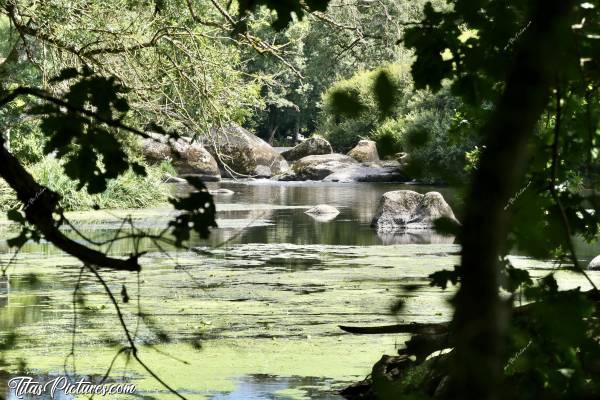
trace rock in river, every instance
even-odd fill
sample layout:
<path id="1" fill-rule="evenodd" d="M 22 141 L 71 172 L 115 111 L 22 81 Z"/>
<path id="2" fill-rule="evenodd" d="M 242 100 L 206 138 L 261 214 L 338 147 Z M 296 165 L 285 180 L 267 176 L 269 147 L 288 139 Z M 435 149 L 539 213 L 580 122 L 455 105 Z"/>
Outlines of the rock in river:
<path id="1" fill-rule="evenodd" d="M 324 155 L 314 155 L 304 157 L 295 162 L 292 167 L 296 180 L 320 180 L 335 172 L 344 168 L 358 164 L 356 160 L 348 156 L 340 154 L 326 154 Z"/>
<path id="2" fill-rule="evenodd" d="M 339 213 L 338 209 L 332 206 L 325 204 L 320 204 L 304 212 L 319 222 L 327 222 L 331 221 L 336 218 Z"/>
<path id="3" fill-rule="evenodd" d="M 349 156 L 360 162 L 379 162 L 379 157 L 375 141 L 369 140 L 360 140 L 358 144 L 354 148 L 349 151 L 348 156 Z"/>
<path id="4" fill-rule="evenodd" d="M 233 170 L 234 173 L 255 177 L 269 178 L 274 175 L 285 173 L 289 171 L 289 166 L 286 160 L 272 147 L 267 143 L 242 127 L 236 125 L 232 125 L 219 129 L 213 129 L 211 133 L 216 146 L 211 146 L 209 149 L 218 161 L 226 166 L 225 171 Z"/>
<path id="5" fill-rule="evenodd" d="M 161 178 L 164 183 L 187 183 L 187 180 L 185 179 L 170 175 L 171 174 L 165 173 Z"/>
<path id="6" fill-rule="evenodd" d="M 320 204 L 304 212 L 307 214 L 320 215 L 329 215 L 333 214 L 335 215 L 339 214 L 339 210 L 336 208 L 332 206 L 325 204 Z"/>
<path id="7" fill-rule="evenodd" d="M 451 208 L 440 193 L 436 192 L 429 192 L 424 195 L 410 190 L 398 190 L 385 193 L 382 197 L 371 225 L 379 231 L 392 231 L 414 229 L 433 229 L 435 220 L 441 217 L 446 217 L 451 219 L 458 223 Z"/>
<path id="8" fill-rule="evenodd" d="M 403 182 L 407 180 L 399 165 L 394 165 L 384 166 L 360 164 L 347 167 L 339 170 L 329 175 L 322 180 L 326 182 L 339 182 L 343 183 L 360 182 Z"/>
<path id="9" fill-rule="evenodd" d="M 150 134 L 151 138 L 144 139 L 142 143 L 142 150 L 146 159 L 151 162 L 155 162 L 170 161 L 173 166 L 179 175 L 192 175 L 197 176 L 206 181 L 216 181 L 220 180 L 221 175 L 216 161 L 206 149 L 200 144 L 196 142 L 193 143 L 186 138 L 170 139 L 163 135 L 157 134 Z"/>
<path id="10" fill-rule="evenodd" d="M 220 195 L 229 196 L 234 195 L 235 192 L 231 190 L 223 188 L 218 188 L 220 189 L 213 189 L 209 190 L 209 193 L 212 195 Z"/>
<path id="11" fill-rule="evenodd" d="M 280 154 L 288 161 L 295 161 L 301 158 L 311 155 L 316 155 L 329 154 L 333 153 L 332 147 L 328 141 L 324 138 L 318 135 L 314 135 L 292 148 Z"/>
<path id="12" fill-rule="evenodd" d="M 588 265 L 588 269 L 593 270 L 600 270 L 600 255 L 599 255 L 592 259 Z"/>

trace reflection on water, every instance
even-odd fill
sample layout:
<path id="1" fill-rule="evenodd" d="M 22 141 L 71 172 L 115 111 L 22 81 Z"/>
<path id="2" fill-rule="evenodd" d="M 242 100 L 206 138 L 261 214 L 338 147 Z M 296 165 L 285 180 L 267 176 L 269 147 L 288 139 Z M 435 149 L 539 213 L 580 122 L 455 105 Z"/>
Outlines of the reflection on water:
<path id="1" fill-rule="evenodd" d="M 417 185 L 374 183 L 347 184 L 312 182 L 277 182 L 256 180 L 258 181 L 226 181 L 207 184 L 209 189 L 224 188 L 234 191 L 234 195 L 215 195 L 219 229 L 214 230 L 208 242 L 192 236 L 191 246 L 222 244 L 227 241 L 231 244 L 256 243 L 272 243 L 354 245 L 364 246 L 373 245 L 452 243 L 454 238 L 441 236 L 431 231 L 386 233 L 378 234 L 370 225 L 381 197 L 385 192 L 396 190 L 413 190 L 419 192 L 440 191 L 456 212 L 460 206 L 452 189 Z M 88 217 L 74 221 L 82 233 L 96 240 L 104 240 L 114 237 L 118 229 L 122 229 L 121 220 L 108 213 L 99 212 L 96 219 Z M 134 215 L 135 226 L 154 234 L 159 233 L 174 215 L 173 209 L 163 208 Z M 318 218 L 305 214 L 305 210 L 319 204 L 329 204 L 339 209 L 341 213 L 331 220 Z M 39 244 L 29 242 L 23 250 L 48 255 L 61 253 L 51 245 L 43 241 Z M 133 241 L 121 241 L 111 245 L 111 253 L 116 254 L 129 254 L 133 249 Z M 142 239 L 138 244 L 140 250 L 152 252 L 159 250 L 151 239 Z M 188 189 L 187 185 L 180 185 L 178 190 L 183 193 Z M 65 229 L 72 238 L 77 236 Z"/>
<path id="2" fill-rule="evenodd" d="M 0 277 L 0 329 L 2 332 L 11 330 L 21 325 L 36 322 L 40 320 L 42 315 L 41 308 L 48 303 L 49 298 L 38 290 L 40 287 L 40 283 L 35 276 L 29 275 L 17 275 L 11 278 L 6 275 Z"/>
<path id="3" fill-rule="evenodd" d="M 346 184 L 313 182 L 274 182 L 257 180 L 242 182 L 224 182 L 219 185 L 234 191 L 234 196 L 215 196 L 216 203 L 231 202 L 247 204 L 268 204 L 284 206 L 297 206 L 312 207 L 319 204 L 329 204 L 339 209 L 340 213 L 334 219 L 327 221 L 316 219 L 304 213 L 305 209 L 292 208 L 274 209 L 266 216 L 273 224 L 249 228 L 234 239 L 234 243 L 283 243 L 306 244 L 356 245 L 370 245 L 416 243 L 452 243 L 453 238 L 442 238 L 432 232 L 386 234 L 383 238 L 370 225 L 382 195 L 386 192 L 394 190 L 412 190 L 422 193 L 435 190 L 441 192 L 455 209 L 459 206 L 453 192 L 447 188 L 437 188 L 425 186 L 414 186 L 403 184 L 369 183 Z M 224 229 L 217 232 L 212 239 L 217 243 L 233 236 L 233 230 Z M 226 212 L 218 214 L 220 218 L 231 218 L 235 215 Z"/>
<path id="4" fill-rule="evenodd" d="M 217 394 L 209 398 L 212 400 L 265 400 L 288 399 L 294 395 L 301 394 L 301 398 L 317 399 L 324 400 L 341 400 L 340 396 L 332 390 L 326 391 L 326 388 L 331 386 L 332 382 L 326 379 L 311 377 L 280 377 L 268 375 L 251 375 L 238 378 L 235 390 L 225 394 Z"/>
<path id="5" fill-rule="evenodd" d="M 407 230 L 409 231 L 397 232 L 378 232 L 377 234 L 383 245 L 412 244 L 453 244 L 455 240 L 454 236 L 443 235 L 431 230 Z"/>

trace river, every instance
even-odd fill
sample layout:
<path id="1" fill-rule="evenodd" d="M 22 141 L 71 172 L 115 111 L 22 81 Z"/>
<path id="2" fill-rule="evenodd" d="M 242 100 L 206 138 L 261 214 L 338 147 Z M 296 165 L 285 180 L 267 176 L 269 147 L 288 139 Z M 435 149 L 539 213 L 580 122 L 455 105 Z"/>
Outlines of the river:
<path id="1" fill-rule="evenodd" d="M 458 261 L 459 247 L 452 238 L 431 233 L 379 235 L 369 226 L 381 195 L 388 190 L 409 189 L 425 192 L 436 188 L 395 184 L 364 184 L 284 183 L 256 181 L 210 183 L 210 188 L 230 188 L 234 195 L 216 195 L 219 227 L 207 242 L 194 237 L 187 251 L 161 247 L 149 240 L 121 242 L 110 249 L 111 254 L 125 256 L 135 248 L 146 251 L 141 274 L 103 272 L 108 285 L 117 296 L 125 286 L 130 301 L 122 305 L 125 320 L 139 348 L 140 358 L 169 384 L 191 399 L 340 399 L 337 390 L 352 382 L 363 379 L 382 354 L 394 354 L 408 337 L 404 335 L 353 335 L 342 332 L 337 325 L 368 325 L 444 321 L 451 317 L 447 301 L 452 293 L 429 287 L 426 276 L 442 268 L 451 269 Z M 73 295 L 81 271 L 78 262 L 43 243 L 28 243 L 0 283 L 0 325 L 5 341 L 14 337 L 2 354 L 7 365 L 21 365 L 22 373 L 14 368 L 2 374 L 1 395 L 10 399 L 17 398 L 4 382 L 23 373 L 44 381 L 64 374 L 98 380 L 126 342 L 115 311 L 98 281 L 89 273 L 82 274 L 77 295 Z M 129 214 L 136 227 L 158 232 L 173 214 L 169 208 L 79 212 L 69 214 L 80 231 L 95 239 L 110 238 L 123 226 L 120 218 Z M 138 364 L 121 353 L 113 364 L 110 381 L 135 383 L 139 398 L 174 398 Z M 317 220 L 303 212 L 317 204 L 329 204 L 340 208 L 340 214 L 331 221 Z M 535 277 L 548 273 L 554 265 L 515 256 L 513 263 L 529 268 Z M 561 284 L 568 286 L 585 285 L 578 275 L 560 272 Z M 455 208 L 461 200 L 449 189 L 437 188 Z M 14 233 L 14 228 L 5 220 L 1 225 L 5 238 Z M 391 312 L 400 299 L 406 302 L 399 312 Z M 13 256 L 5 249 L 1 256 L 4 264 Z"/>

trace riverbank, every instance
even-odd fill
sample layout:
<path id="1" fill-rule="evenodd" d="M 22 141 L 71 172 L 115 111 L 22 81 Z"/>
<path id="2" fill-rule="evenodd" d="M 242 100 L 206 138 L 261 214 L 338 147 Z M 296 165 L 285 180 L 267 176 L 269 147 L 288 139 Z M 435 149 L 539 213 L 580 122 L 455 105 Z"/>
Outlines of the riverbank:
<path id="1" fill-rule="evenodd" d="M 166 204 L 168 199 L 172 192 L 172 186 L 165 183 L 164 174 L 174 173 L 174 169 L 166 163 L 146 166 L 147 175 L 143 177 L 135 175 L 132 171 L 128 171 L 116 179 L 108 182 L 106 191 L 96 195 L 89 195 L 85 189 L 77 189 L 77 183 L 66 176 L 58 160 L 53 158 L 46 158 L 41 161 L 28 167 L 29 171 L 38 183 L 49 188 L 59 194 L 62 198 L 60 204 L 67 211 L 76 210 L 80 211 L 93 209 L 144 208 L 152 207 L 162 204 Z M 0 179 L 0 211 L 5 212 L 9 210 L 22 207 L 21 203 L 17 200 L 14 192 L 3 179 Z"/>

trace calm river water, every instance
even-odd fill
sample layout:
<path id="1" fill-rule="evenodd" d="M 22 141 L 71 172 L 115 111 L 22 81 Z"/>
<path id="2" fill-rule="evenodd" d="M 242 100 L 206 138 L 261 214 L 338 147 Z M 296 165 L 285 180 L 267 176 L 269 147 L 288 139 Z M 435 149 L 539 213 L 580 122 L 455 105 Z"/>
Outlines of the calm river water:
<path id="1" fill-rule="evenodd" d="M 141 275 L 109 272 L 103 274 L 116 296 L 125 288 L 131 301 L 122 304 L 125 319 L 140 349 L 140 358 L 163 379 L 190 399 L 338 399 L 337 390 L 366 376 L 382 354 L 394 354 L 408 337 L 401 335 L 362 336 L 343 333 L 337 325 L 371 325 L 415 321 L 441 321 L 450 318 L 447 300 L 452 294 L 428 287 L 427 276 L 436 270 L 453 267 L 458 261 L 458 247 L 452 238 L 429 233 L 415 234 L 378 235 L 369 225 L 382 193 L 404 188 L 426 193 L 432 187 L 383 184 L 280 183 L 265 181 L 211 183 L 210 188 L 224 187 L 235 192 L 232 196 L 216 195 L 219 227 L 207 242 L 194 238 L 190 246 L 203 253 L 162 248 L 149 240 L 116 244 L 110 250 L 112 254 L 126 256 L 136 247 L 149 253 L 142 259 L 143 269 Z M 44 382 L 61 375 L 99 380 L 115 358 L 109 381 L 135 383 L 138 398 L 174 398 L 126 353 L 117 353 L 127 343 L 114 310 L 100 284 L 87 271 L 80 276 L 80 264 L 44 243 L 29 243 L 7 271 L 7 277 L 0 279 L 0 326 L 5 344 L 1 361 L 14 367 L 0 374 L 0 395 L 12 399 L 17 397 L 5 384 L 12 377 L 25 374 Z M 168 208 L 72 213 L 79 230 L 96 239 L 112 237 L 123 226 L 120 218 L 129 214 L 137 228 L 159 231 L 173 214 Z M 329 204 L 340 208 L 340 214 L 332 221 L 320 221 L 303 213 L 316 204 Z M 514 263 L 530 268 L 535 276 L 545 274 L 554 265 L 516 257 Z M 580 278 L 566 273 L 560 276 L 565 286 L 582 285 Z M 438 189 L 455 208 L 460 202 L 449 190 Z M 400 298 L 407 301 L 399 314 L 392 314 L 391 310 Z M 5 238 L 15 233 L 6 221 L 1 226 Z M 1 260 L 6 263 L 13 255 L 4 248 Z M 417 285 L 418 291 L 403 290 Z M 63 393 L 60 398 L 73 398 Z"/>

